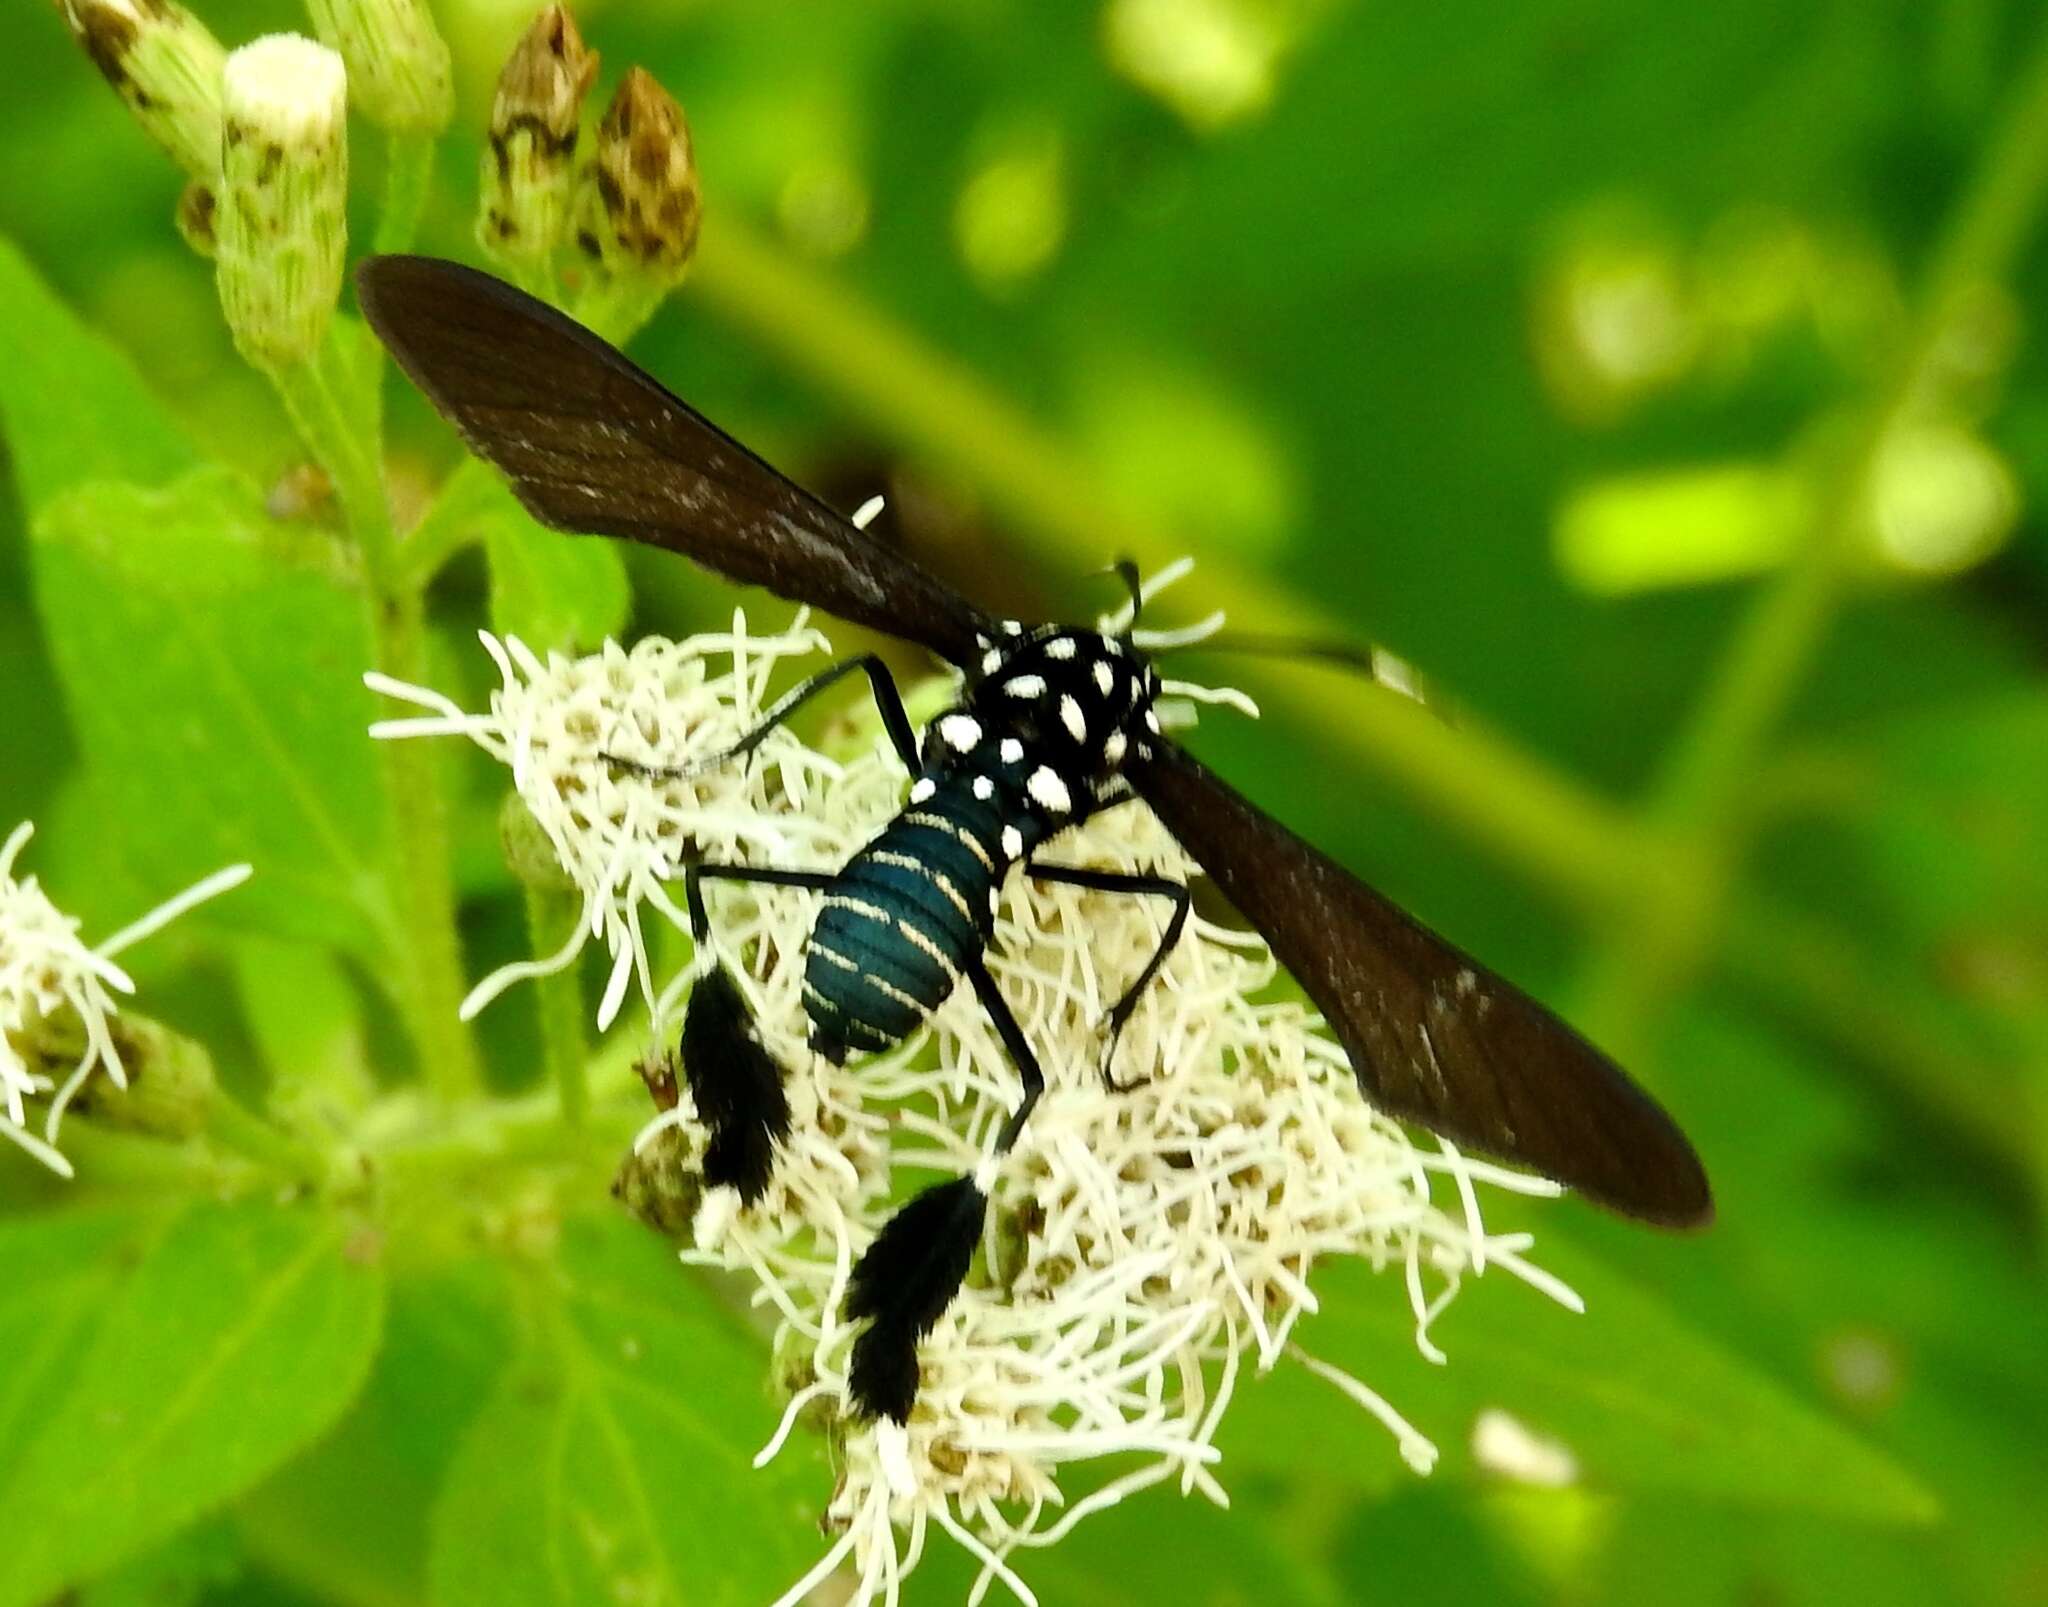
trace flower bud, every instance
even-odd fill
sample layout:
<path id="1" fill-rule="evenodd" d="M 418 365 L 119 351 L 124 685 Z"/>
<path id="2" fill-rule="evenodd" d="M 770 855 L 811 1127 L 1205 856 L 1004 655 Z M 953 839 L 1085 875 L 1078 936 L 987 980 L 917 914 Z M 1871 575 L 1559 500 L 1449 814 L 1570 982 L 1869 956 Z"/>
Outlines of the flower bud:
<path id="1" fill-rule="evenodd" d="M 122 1066 L 122 1083 L 100 1078 L 84 1083 L 68 1108 L 108 1126 L 168 1139 L 190 1138 L 202 1130 L 217 1092 L 211 1058 L 203 1046 L 148 1018 L 127 1012 L 102 1024 Z M 76 1010 L 67 1004 L 45 1018 L 32 1015 L 15 1034 L 14 1046 L 30 1069 L 60 1077 L 93 1054 L 92 1034 Z"/>
<path id="2" fill-rule="evenodd" d="M 500 809 L 498 821 L 501 843 L 507 865 L 522 885 L 548 892 L 567 892 L 575 890 L 576 882 L 563 867 L 548 833 L 516 790 L 507 794 Z"/>
<path id="3" fill-rule="evenodd" d="M 484 251 L 501 260 L 533 269 L 543 268 L 561 239 L 574 192 L 576 151 L 582 106 L 598 70 L 599 55 L 586 47 L 569 14 L 558 4 L 550 4 L 538 15 L 507 60 L 498 80 L 482 167 L 478 239 Z"/>
<path id="4" fill-rule="evenodd" d="M 664 290 L 679 282 L 694 251 L 699 225 L 700 195 L 691 139 L 683 110 L 651 75 L 636 66 L 623 79 L 602 120 L 594 158 L 583 179 L 578 216 L 578 245 L 617 279 L 652 281 Z"/>
<path id="5" fill-rule="evenodd" d="M 357 109 L 369 120 L 390 133 L 436 135 L 451 121 L 453 104 L 450 54 L 422 0 L 307 0 L 316 32 L 346 63 L 351 94 Z"/>
<path id="6" fill-rule="evenodd" d="M 625 1156 L 611 1186 L 612 1195 L 624 1208 L 654 1232 L 671 1239 L 688 1242 L 705 1194 L 699 1159 L 681 1130 L 670 1126 L 655 1132 Z"/>
<path id="7" fill-rule="evenodd" d="M 338 54 L 301 36 L 273 34 L 230 54 L 224 72 L 222 186 L 214 218 L 219 293 L 230 330 L 245 358 L 267 370 L 308 359 L 317 349 L 339 297 L 346 235 L 347 152 L 345 127 L 346 71 Z"/>
<path id="8" fill-rule="evenodd" d="M 60 11 L 72 33 L 151 138 L 200 184 L 213 182 L 220 154 L 222 47 L 200 21 L 173 0 L 58 0 Z"/>

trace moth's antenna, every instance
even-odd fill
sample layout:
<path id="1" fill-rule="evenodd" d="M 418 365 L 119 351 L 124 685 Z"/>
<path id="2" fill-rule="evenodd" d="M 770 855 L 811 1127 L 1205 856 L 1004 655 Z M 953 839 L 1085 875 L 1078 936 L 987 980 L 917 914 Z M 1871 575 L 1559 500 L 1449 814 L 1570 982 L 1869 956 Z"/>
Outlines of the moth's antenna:
<path id="1" fill-rule="evenodd" d="M 1119 557 L 1111 567 L 1116 576 L 1121 580 L 1130 596 L 1130 621 L 1122 634 L 1127 642 L 1138 625 L 1146 599 L 1139 570 L 1135 561 L 1128 557 Z"/>
<path id="2" fill-rule="evenodd" d="M 1099 627 L 1104 633 L 1114 635 L 1147 653 L 1185 638 L 1186 632 L 1157 633 L 1137 630 L 1137 617 L 1160 592 L 1185 576 L 1193 567 L 1193 559 L 1182 557 L 1148 579 L 1141 578 L 1134 561 L 1125 558 L 1099 573 L 1116 574 L 1125 584 L 1131 593 L 1129 602 L 1099 620 Z M 1212 631 L 1220 625 L 1222 617 L 1219 612 L 1202 627 Z"/>

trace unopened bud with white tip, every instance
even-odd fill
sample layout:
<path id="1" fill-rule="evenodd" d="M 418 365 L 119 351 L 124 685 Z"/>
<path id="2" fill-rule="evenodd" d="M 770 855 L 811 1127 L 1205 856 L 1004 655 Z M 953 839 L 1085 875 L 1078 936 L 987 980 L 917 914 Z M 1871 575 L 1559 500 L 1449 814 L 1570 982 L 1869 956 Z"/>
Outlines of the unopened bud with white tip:
<path id="1" fill-rule="evenodd" d="M 222 187 L 214 219 L 217 282 L 225 316 L 240 351 L 266 371 L 306 360 L 317 350 L 340 295 L 346 234 L 347 147 L 345 117 L 348 78 L 337 53 L 300 35 L 272 35 L 244 46 L 228 56 L 223 77 Z"/>

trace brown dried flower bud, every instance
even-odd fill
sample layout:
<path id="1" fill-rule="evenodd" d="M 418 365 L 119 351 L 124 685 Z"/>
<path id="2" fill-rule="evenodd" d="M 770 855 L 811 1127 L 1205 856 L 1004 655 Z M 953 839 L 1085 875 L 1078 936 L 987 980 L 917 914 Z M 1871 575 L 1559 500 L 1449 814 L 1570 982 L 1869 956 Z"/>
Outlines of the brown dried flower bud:
<path id="1" fill-rule="evenodd" d="M 568 12 L 559 3 L 544 7 L 510 54 L 498 80 L 482 167 L 478 239 L 486 252 L 504 261 L 536 270 L 544 267 L 561 239 L 574 194 L 575 162 L 582 108 L 599 68 L 598 53 L 587 48 Z"/>
<path id="2" fill-rule="evenodd" d="M 695 249 L 700 215 L 700 193 L 691 139 L 682 107 L 646 72 L 636 66 L 627 73 L 604 115 L 592 164 L 586 171 L 580 197 L 577 244 L 616 278 L 652 279 L 665 288 L 679 282 Z"/>

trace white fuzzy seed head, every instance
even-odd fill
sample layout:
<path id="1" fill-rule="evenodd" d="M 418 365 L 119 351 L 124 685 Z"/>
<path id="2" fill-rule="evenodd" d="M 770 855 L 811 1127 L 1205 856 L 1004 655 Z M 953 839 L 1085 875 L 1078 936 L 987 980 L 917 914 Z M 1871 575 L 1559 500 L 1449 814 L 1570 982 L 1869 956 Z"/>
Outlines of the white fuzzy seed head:
<path id="1" fill-rule="evenodd" d="M 469 714 L 438 694 L 373 675 L 365 679 L 375 689 L 431 711 L 424 717 L 379 722 L 372 733 L 381 737 L 463 734 L 508 767 L 512 784 L 583 903 L 583 917 L 565 950 L 547 960 L 506 966 L 482 980 L 463 1005 L 471 1016 L 512 982 L 567 967 L 590 937 L 602 938 L 614 964 L 597 1020 L 608 1027 L 634 978 L 657 1017 L 673 1002 L 654 982 L 642 924 L 647 908 L 688 929 L 669 889 L 688 860 L 703 857 L 738 863 L 807 863 L 848 851 L 848 832 L 807 807 L 820 783 L 839 768 L 778 728 L 748 758 L 684 779 L 639 772 L 630 766 L 677 767 L 729 746 L 755 725 L 777 668 L 829 645 L 800 619 L 786 632 L 754 635 L 738 610 L 731 630 L 674 642 L 648 638 L 628 649 L 612 644 L 579 659 L 552 652 L 544 661 L 515 638 L 481 638 L 501 677 L 486 714 Z"/>

